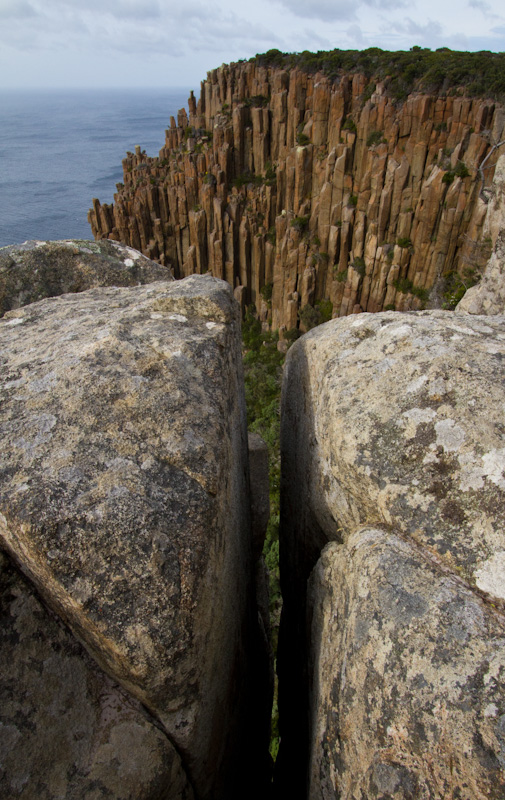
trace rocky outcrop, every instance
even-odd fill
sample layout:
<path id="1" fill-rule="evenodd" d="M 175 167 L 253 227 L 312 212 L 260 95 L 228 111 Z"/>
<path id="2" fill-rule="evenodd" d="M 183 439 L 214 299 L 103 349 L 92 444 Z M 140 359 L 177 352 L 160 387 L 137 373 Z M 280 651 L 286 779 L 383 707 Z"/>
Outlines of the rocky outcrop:
<path id="1" fill-rule="evenodd" d="M 345 544 L 331 543 L 325 548 L 311 578 L 309 601 L 312 612 L 310 687 L 311 692 L 309 798 L 389 798 L 425 800 L 433 798 L 503 798 L 505 789 L 504 768 L 505 720 L 503 712 L 503 677 L 505 673 L 505 632 L 504 617 L 455 575 L 442 571 L 413 544 L 386 530 L 363 528 L 349 536 Z"/>
<path id="2" fill-rule="evenodd" d="M 469 288 L 457 307 L 458 311 L 473 314 L 505 314 L 505 155 L 498 159 L 495 171 L 494 180 L 490 190 L 490 198 L 484 226 L 484 234 L 493 246 L 493 251 L 487 264 L 481 281 L 476 285 Z"/>
<path id="3" fill-rule="evenodd" d="M 159 726 L 133 698 L 127 694 L 101 670 L 58 619 L 46 609 L 34 591 L 15 569 L 9 559 L 0 553 L 0 588 L 2 615 L 0 634 L 0 662 L 1 752 L 0 795 L 5 798 L 37 798 L 48 800 L 60 797 L 70 800 L 100 800 L 105 796 L 120 800 L 164 798 L 169 797 L 175 800 L 193 800 L 193 793 L 177 752 Z"/>
<path id="4" fill-rule="evenodd" d="M 100 286 L 135 286 L 161 280 L 170 280 L 172 276 L 169 270 L 145 257 L 139 252 L 111 241 L 92 241 L 66 240 L 53 242 L 30 241 L 23 244 L 0 248 L 0 315 L 8 311 L 42 299 L 68 293 L 73 293 Z"/>
<path id="5" fill-rule="evenodd" d="M 256 792 L 262 780 L 269 714 L 262 681 L 268 681 L 268 663 L 256 610 L 250 520 L 247 447 L 241 364 L 239 309 L 227 284 L 209 277 L 194 276 L 183 281 L 128 288 L 102 288 L 45 300 L 7 313 L 0 322 L 1 382 L 0 541 L 52 610 L 67 624 L 98 666 L 148 709 L 167 738 L 166 753 L 174 746 L 198 799 L 235 797 L 244 773 L 255 775 L 245 791 Z M 33 782 L 24 797 L 35 794 Z M 157 760 L 168 760 L 162 749 Z"/>
<path id="6" fill-rule="evenodd" d="M 505 627 L 504 447 L 502 427 L 504 334 L 503 317 L 474 317 L 437 311 L 414 314 L 362 314 L 322 326 L 295 343 L 288 355 L 283 389 L 282 430 L 281 575 L 284 603 L 279 655 L 281 746 L 278 777 L 287 797 L 304 797 L 307 780 L 312 798 L 382 798 L 503 797 L 504 728 L 502 719 Z"/>
<path id="7" fill-rule="evenodd" d="M 198 103 L 191 96 L 189 118 L 184 110 L 172 121 L 158 159 L 147 157 L 140 147 L 123 160 L 124 183 L 119 185 L 113 206 L 94 201 L 88 217 L 95 237 L 123 241 L 173 269 L 175 277 L 208 271 L 242 290 L 244 302 L 254 304 L 263 321 L 282 331 L 298 326 L 300 312 L 324 300 L 334 318 L 358 311 L 403 310 L 444 304 L 447 282 L 454 273 L 462 275 L 469 265 L 479 274 L 490 255 L 490 246 L 482 232 L 487 206 L 481 194 L 481 164 L 486 187 L 491 184 L 499 149 L 490 153 L 502 138 L 505 121 L 504 109 L 493 101 L 453 95 L 438 96 L 413 93 L 401 104 L 388 96 L 388 84 L 360 74 L 341 74 L 335 81 L 320 73 L 312 75 L 295 68 L 288 71 L 251 62 L 224 66 L 207 74 Z"/>

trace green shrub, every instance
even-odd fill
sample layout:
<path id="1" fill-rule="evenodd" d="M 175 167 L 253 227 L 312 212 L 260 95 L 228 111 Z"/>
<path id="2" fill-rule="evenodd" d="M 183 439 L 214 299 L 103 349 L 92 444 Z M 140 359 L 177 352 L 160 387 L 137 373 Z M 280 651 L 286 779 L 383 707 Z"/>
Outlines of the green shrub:
<path id="1" fill-rule="evenodd" d="M 411 280 L 407 278 L 400 278 L 392 282 L 393 286 L 400 292 L 405 294 L 409 293 L 421 300 L 422 304 L 425 305 L 429 298 L 429 291 L 422 287 L 415 286 Z"/>
<path id="2" fill-rule="evenodd" d="M 356 257 L 351 265 L 356 272 L 362 277 L 364 277 L 366 272 L 366 265 L 364 259 L 361 257 Z"/>
<path id="3" fill-rule="evenodd" d="M 353 132 L 357 132 L 357 128 L 355 122 L 351 119 L 353 118 L 347 117 L 342 126 L 342 130 L 347 130 Z"/>
<path id="4" fill-rule="evenodd" d="M 302 323 L 307 331 L 319 325 L 321 321 L 320 313 L 318 309 L 308 304 L 300 310 L 298 314 L 300 322 Z"/>
<path id="5" fill-rule="evenodd" d="M 389 94 L 396 100 L 403 101 L 413 90 L 439 94 L 461 89 L 469 96 L 480 96 L 498 99 L 505 97 L 505 53 L 454 51 L 447 48 L 432 49 L 415 47 L 410 49 L 390 52 L 376 47 L 372 47 L 362 50 L 344 50 L 334 49 L 329 51 L 284 53 L 276 49 L 254 56 L 251 61 L 261 66 L 273 66 L 288 69 L 295 67 L 311 74 L 322 72 L 333 80 L 345 73 L 361 73 L 367 77 L 368 85 L 363 94 L 363 102 L 372 94 L 373 81 L 383 81 Z"/>
<path id="6" fill-rule="evenodd" d="M 456 176 L 462 178 L 469 177 L 470 173 L 464 162 L 460 161 L 459 160 L 454 171 Z"/>
<path id="7" fill-rule="evenodd" d="M 346 269 L 339 271 L 335 271 L 338 269 L 336 264 L 335 266 L 334 271 L 334 278 L 339 282 L 346 282 L 348 275 L 348 270 Z"/>
<path id="8" fill-rule="evenodd" d="M 316 307 L 319 312 L 320 316 L 320 324 L 330 321 L 332 318 L 333 309 L 333 305 L 327 297 L 316 302 Z"/>
<path id="9" fill-rule="evenodd" d="M 276 243 L 276 230 L 275 226 L 271 226 L 268 231 L 266 235 L 267 241 L 268 241 L 273 245 L 277 244 Z"/>
<path id="10" fill-rule="evenodd" d="M 376 83 L 372 82 L 370 83 L 369 83 L 364 92 L 362 98 L 363 102 L 365 102 L 369 100 L 374 92 L 375 92 L 376 87 Z"/>
<path id="11" fill-rule="evenodd" d="M 302 234 L 307 230 L 309 222 L 310 216 L 299 216 L 292 219 L 290 223 L 291 227 L 297 231 Z"/>
<path id="12" fill-rule="evenodd" d="M 395 304 L 393 303 L 388 303 L 384 308 L 385 311 L 395 311 Z"/>
<path id="13" fill-rule="evenodd" d="M 298 145 L 303 146 L 310 144 L 310 139 L 305 133 L 301 132 L 299 132 L 296 137 L 297 143 Z"/>
<path id="14" fill-rule="evenodd" d="M 386 141 L 382 133 L 378 131 L 374 131 L 369 134 L 366 143 L 367 147 L 372 147 L 382 143 Z"/>
<path id="15" fill-rule="evenodd" d="M 301 331 L 297 328 L 293 328 L 284 332 L 284 339 L 289 342 L 293 342 L 297 339 L 302 335 Z"/>
<path id="16" fill-rule="evenodd" d="M 358 202 L 358 198 L 357 195 L 350 195 L 348 199 L 348 205 L 352 207 L 356 207 Z"/>
<path id="17" fill-rule="evenodd" d="M 276 170 L 269 161 L 266 166 L 264 178 L 264 182 L 268 185 L 273 185 L 276 180 Z"/>
<path id="18" fill-rule="evenodd" d="M 273 289 L 273 283 L 267 283 L 260 289 L 260 293 L 263 298 L 266 302 L 270 304 L 271 302 L 272 295 Z"/>
<path id="19" fill-rule="evenodd" d="M 442 178 L 442 182 L 446 184 L 450 184 L 454 181 L 455 173 L 454 171 L 446 171 Z"/>
<path id="20" fill-rule="evenodd" d="M 412 246 L 412 242 L 410 238 L 408 237 L 401 237 L 397 239 L 397 245 L 402 248 L 411 248 Z"/>
<path id="21" fill-rule="evenodd" d="M 461 275 L 456 270 L 452 270 L 444 275 L 444 289 L 443 294 L 444 300 L 442 307 L 447 310 L 453 310 L 457 304 L 463 297 L 467 290 L 479 282 L 481 275 L 475 268 L 469 267 L 465 267 Z"/>

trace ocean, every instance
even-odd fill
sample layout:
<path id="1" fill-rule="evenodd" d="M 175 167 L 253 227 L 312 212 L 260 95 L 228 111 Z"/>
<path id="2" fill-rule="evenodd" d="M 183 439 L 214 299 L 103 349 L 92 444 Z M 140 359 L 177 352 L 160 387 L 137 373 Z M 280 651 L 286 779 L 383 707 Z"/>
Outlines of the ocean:
<path id="1" fill-rule="evenodd" d="M 49 240 L 72 238 L 91 239 L 92 233 L 86 217 L 94 196 L 102 202 L 112 202 L 116 184 L 122 180 L 122 160 L 127 150 L 132 151 L 137 143 L 151 155 L 157 155 L 164 142 L 164 132 L 172 115 L 188 103 L 189 89 L 176 89 L 0 91 L 0 247 L 32 239 Z"/>

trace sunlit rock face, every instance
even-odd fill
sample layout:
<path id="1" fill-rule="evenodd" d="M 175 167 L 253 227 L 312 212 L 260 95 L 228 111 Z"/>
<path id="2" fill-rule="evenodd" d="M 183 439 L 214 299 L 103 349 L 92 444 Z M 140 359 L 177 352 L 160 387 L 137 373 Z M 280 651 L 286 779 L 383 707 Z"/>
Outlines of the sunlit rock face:
<path id="1" fill-rule="evenodd" d="M 148 709 L 179 752 L 186 772 L 199 798 L 227 798 L 236 788 L 236 780 L 256 753 L 256 720 L 263 715 L 254 687 L 261 657 L 254 595 L 247 441 L 241 360 L 239 308 L 228 285 L 211 277 L 192 276 L 188 280 L 127 288 L 99 288 L 40 301 L 9 312 L 0 320 L 1 355 L 0 542 L 34 584 L 48 606 L 59 615 L 102 668 Z"/>
<path id="2" fill-rule="evenodd" d="M 110 206 L 95 199 L 88 218 L 95 238 L 122 241 L 172 269 L 176 277 L 209 271 L 242 291 L 245 304 L 253 303 L 261 319 L 282 332 L 298 326 L 304 308 L 325 299 L 331 318 L 359 311 L 403 310 L 442 307 L 450 298 L 452 285 L 468 284 L 467 269 L 477 278 L 490 256 L 491 241 L 483 230 L 487 206 L 481 194 L 481 165 L 490 153 L 483 174 L 485 191 L 491 186 L 499 151 L 492 148 L 504 138 L 504 107 L 490 99 L 413 93 L 401 103 L 388 93 L 387 83 L 359 74 L 341 74 L 334 80 L 321 73 L 311 74 L 296 68 L 288 70 L 251 63 L 225 65 L 207 74 L 198 103 L 190 97 L 188 115 L 183 110 L 165 133 L 165 143 L 157 158 L 148 157 L 140 147 L 123 160 L 123 180 Z"/>
<path id="3" fill-rule="evenodd" d="M 281 577 L 285 600 L 279 654 L 285 778 L 289 785 L 288 763 L 302 763 L 296 782 L 304 786 L 309 775 L 311 797 L 447 797 L 454 788 L 469 797 L 502 797 L 504 789 L 502 774 L 503 726 L 500 709 L 503 702 L 504 580 L 505 451 L 503 440 L 505 321 L 502 317 L 481 317 L 439 312 L 363 314 L 323 325 L 297 341 L 288 354 L 283 390 L 282 449 Z M 308 712 L 295 729 L 295 695 L 306 698 Z"/>

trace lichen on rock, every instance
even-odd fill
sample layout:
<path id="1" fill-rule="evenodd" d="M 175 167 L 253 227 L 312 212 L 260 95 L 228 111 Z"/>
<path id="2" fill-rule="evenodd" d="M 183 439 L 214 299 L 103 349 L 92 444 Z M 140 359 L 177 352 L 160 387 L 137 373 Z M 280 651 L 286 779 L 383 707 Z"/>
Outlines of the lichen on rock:
<path id="1" fill-rule="evenodd" d="M 239 310 L 228 285 L 211 277 L 193 276 L 184 281 L 125 288 L 99 288 L 48 299 L 8 312 L 0 321 L 1 383 L 0 540 L 47 602 L 63 619 L 101 667 L 155 715 L 180 752 L 198 797 L 226 797 L 238 773 L 253 756 L 254 718 L 244 721 L 251 698 L 256 641 L 246 431 L 241 362 Z"/>

